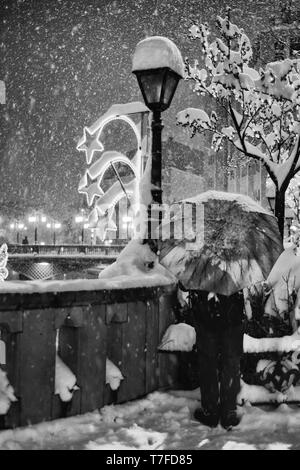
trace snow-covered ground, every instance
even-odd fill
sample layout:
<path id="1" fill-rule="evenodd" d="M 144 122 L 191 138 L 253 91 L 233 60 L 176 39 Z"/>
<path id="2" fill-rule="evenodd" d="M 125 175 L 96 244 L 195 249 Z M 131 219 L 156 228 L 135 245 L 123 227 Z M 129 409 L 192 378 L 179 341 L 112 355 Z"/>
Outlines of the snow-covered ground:
<path id="1" fill-rule="evenodd" d="M 198 399 L 199 391 L 184 392 L 180 391 L 168 393 L 155 392 L 142 399 L 120 405 L 110 406 L 105 407 L 98 411 L 80 416 L 64 419 L 20 429 L 0 432 L 0 450 L 8 449 L 17 450 L 34 449 L 129 450 L 197 450 L 201 449 L 228 450 L 281 450 L 300 449 L 300 407 L 283 404 L 276 408 L 253 407 L 246 405 L 240 409 L 244 414 L 240 426 L 229 432 L 220 427 L 213 429 L 203 426 L 192 418 L 193 411 L 199 404 Z"/>

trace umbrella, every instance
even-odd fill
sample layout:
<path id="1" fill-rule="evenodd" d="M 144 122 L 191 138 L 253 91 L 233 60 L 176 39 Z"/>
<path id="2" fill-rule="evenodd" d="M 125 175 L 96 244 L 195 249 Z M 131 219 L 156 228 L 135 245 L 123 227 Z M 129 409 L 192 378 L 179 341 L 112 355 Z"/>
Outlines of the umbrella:
<path id="1" fill-rule="evenodd" d="M 158 243 L 160 262 L 172 272 L 187 290 L 203 290 L 228 296 L 250 285 L 265 280 L 283 249 L 282 242 L 275 217 L 257 203 L 247 196 L 216 191 L 208 191 L 195 197 L 180 202 L 177 207 L 177 211 L 169 221 L 163 220 L 160 230 L 164 234 L 168 223 L 170 227 L 170 234 L 166 237 L 162 236 Z M 193 207 L 191 222 L 181 238 L 178 237 L 179 229 L 186 222 L 183 208 L 188 205 Z"/>

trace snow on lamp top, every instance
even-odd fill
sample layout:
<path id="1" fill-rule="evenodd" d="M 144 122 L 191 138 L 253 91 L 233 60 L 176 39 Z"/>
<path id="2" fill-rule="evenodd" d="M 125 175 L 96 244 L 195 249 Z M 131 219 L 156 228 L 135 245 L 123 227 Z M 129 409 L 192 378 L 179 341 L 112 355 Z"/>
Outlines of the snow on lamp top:
<path id="1" fill-rule="evenodd" d="M 184 63 L 180 52 L 176 45 L 168 38 L 159 36 L 152 36 L 141 41 L 137 44 L 133 58 L 132 67 L 132 71 L 135 72 L 141 70 L 156 69 L 166 67 L 170 68 L 182 78 L 184 78 Z"/>

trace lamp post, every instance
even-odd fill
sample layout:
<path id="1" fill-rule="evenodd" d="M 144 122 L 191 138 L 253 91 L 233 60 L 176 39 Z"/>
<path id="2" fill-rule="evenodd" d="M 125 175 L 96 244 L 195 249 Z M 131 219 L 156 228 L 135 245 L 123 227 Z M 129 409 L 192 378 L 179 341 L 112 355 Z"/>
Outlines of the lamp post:
<path id="1" fill-rule="evenodd" d="M 28 220 L 30 223 L 34 223 L 35 224 L 34 231 L 34 244 L 37 244 L 38 240 L 38 236 L 37 221 L 37 216 L 30 216 L 29 215 Z"/>
<path id="2" fill-rule="evenodd" d="M 184 65 L 180 51 L 172 41 L 164 37 L 154 36 L 143 40 L 137 44 L 133 57 L 132 72 L 136 75 L 140 89 L 146 105 L 152 112 L 152 155 L 151 178 L 151 189 L 152 203 L 159 205 L 162 203 L 162 191 L 161 187 L 162 171 L 162 131 L 163 127 L 160 113 L 169 108 L 176 90 L 179 80 L 184 77 Z M 151 238 L 151 226 L 149 223 L 151 216 L 151 204 L 148 208 L 148 238 Z M 162 215 L 159 209 L 158 223 L 160 223 Z"/>
<path id="3" fill-rule="evenodd" d="M 47 228 L 51 229 L 52 227 L 53 233 L 53 245 L 56 245 L 56 229 L 60 229 L 61 227 L 61 223 L 57 222 L 51 222 L 53 223 L 48 222 L 47 224 Z"/>
<path id="4" fill-rule="evenodd" d="M 16 231 L 16 243 L 19 244 L 20 242 L 20 230 L 23 230 L 25 226 L 24 223 L 16 221 L 17 222 L 12 222 L 10 225 L 10 229 L 13 230 L 15 229 Z"/>
<path id="5" fill-rule="evenodd" d="M 75 222 L 79 224 L 82 224 L 81 231 L 81 243 L 84 244 L 84 227 L 85 229 L 84 217 L 83 215 L 79 215 L 75 217 Z"/>
<path id="6" fill-rule="evenodd" d="M 41 215 L 39 211 L 35 211 L 34 215 L 30 215 L 28 218 L 28 221 L 33 224 L 34 224 L 34 244 L 37 245 L 38 243 L 38 225 L 41 221 L 43 224 L 47 222 L 47 218 L 45 215 Z"/>

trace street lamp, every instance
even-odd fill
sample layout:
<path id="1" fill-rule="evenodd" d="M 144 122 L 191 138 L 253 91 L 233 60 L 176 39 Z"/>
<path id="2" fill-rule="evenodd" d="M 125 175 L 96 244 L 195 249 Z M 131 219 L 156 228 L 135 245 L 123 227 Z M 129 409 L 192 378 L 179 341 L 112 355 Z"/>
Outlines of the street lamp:
<path id="1" fill-rule="evenodd" d="M 38 239 L 37 230 L 37 217 L 35 216 L 30 216 L 29 215 L 28 220 L 30 223 L 34 223 L 35 224 L 34 233 L 34 244 L 37 244 Z"/>
<path id="2" fill-rule="evenodd" d="M 133 56 L 132 71 L 137 77 L 138 83 L 146 105 L 153 112 L 152 121 L 152 156 L 151 179 L 151 188 L 152 202 L 160 205 L 162 202 L 162 192 L 161 185 L 162 173 L 161 169 L 162 143 L 161 136 L 163 127 L 161 119 L 161 113 L 169 108 L 178 84 L 179 80 L 184 77 L 184 65 L 181 54 L 176 45 L 170 40 L 164 37 L 157 36 L 153 36 L 140 41 L 137 45 Z M 161 219 L 161 211 L 159 211 L 159 222 Z M 148 228 L 148 238 L 150 234 Z M 148 218 L 149 216 L 149 208 L 148 209 Z"/>
<path id="3" fill-rule="evenodd" d="M 20 242 L 20 230 L 23 230 L 25 226 L 24 223 L 16 221 L 17 222 L 12 222 L 10 225 L 10 229 L 12 230 L 16 229 L 16 241 L 18 245 Z"/>
<path id="4" fill-rule="evenodd" d="M 82 224 L 81 233 L 81 243 L 84 244 L 84 229 L 86 224 L 84 224 L 84 220 L 85 220 L 83 215 L 79 215 L 75 217 L 75 223 L 80 224 Z"/>

